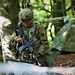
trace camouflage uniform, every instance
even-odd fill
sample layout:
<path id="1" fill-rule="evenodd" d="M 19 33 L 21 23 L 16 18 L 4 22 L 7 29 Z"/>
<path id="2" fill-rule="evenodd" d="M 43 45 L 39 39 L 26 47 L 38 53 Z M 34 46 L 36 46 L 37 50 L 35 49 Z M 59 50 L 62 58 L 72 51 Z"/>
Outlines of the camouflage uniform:
<path id="1" fill-rule="evenodd" d="M 21 22 L 20 26 L 21 25 L 22 25 L 21 28 L 23 31 L 25 35 L 26 36 L 33 39 L 35 42 L 33 48 L 35 53 L 39 53 L 37 58 L 38 58 L 39 61 L 42 66 L 53 66 L 54 65 L 53 60 L 49 54 L 47 52 L 49 48 L 49 47 L 46 34 L 45 28 L 40 25 L 36 24 L 38 23 L 33 22 L 33 24 L 31 28 L 24 27 L 23 23 Z M 34 63 L 32 64 L 36 63 L 35 59 L 31 58 L 30 53 L 27 47 L 26 49 L 22 51 L 21 60 L 22 61 L 29 63 Z M 19 36 L 18 37 L 14 31 L 11 37 L 10 46 L 13 52 L 17 50 L 15 50 L 16 43 L 16 40 Z M 15 53 L 16 56 L 16 51 Z M 22 20 L 21 18 L 20 20 Z"/>

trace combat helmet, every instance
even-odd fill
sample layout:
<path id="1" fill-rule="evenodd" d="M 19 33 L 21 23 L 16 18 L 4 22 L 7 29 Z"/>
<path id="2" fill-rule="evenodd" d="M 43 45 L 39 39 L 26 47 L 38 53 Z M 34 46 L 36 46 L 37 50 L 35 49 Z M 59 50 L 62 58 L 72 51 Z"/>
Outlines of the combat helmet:
<path id="1" fill-rule="evenodd" d="M 24 9 L 23 9 L 19 12 L 18 16 L 19 14 L 19 19 L 20 21 L 24 21 L 32 18 L 33 16 L 33 11 L 29 10 L 31 9 L 26 8 Z"/>

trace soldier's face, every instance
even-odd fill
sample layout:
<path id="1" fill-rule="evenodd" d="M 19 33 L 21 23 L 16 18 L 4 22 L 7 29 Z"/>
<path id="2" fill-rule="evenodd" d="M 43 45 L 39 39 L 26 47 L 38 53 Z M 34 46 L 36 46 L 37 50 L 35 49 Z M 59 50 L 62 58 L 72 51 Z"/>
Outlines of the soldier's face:
<path id="1" fill-rule="evenodd" d="M 31 27 L 33 24 L 33 18 L 29 19 L 25 21 L 24 20 L 24 24 L 27 26 L 25 27 Z"/>

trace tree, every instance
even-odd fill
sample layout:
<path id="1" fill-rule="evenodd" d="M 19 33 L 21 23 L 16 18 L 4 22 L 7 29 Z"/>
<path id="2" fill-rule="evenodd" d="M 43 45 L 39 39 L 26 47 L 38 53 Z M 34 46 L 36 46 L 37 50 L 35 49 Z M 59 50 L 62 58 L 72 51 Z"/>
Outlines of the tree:
<path id="1" fill-rule="evenodd" d="M 13 24 L 14 27 L 14 24 L 17 24 L 18 20 L 19 5 L 18 0 L 12 0 L 14 1 L 10 0 L 0 0 L 1 1 L 0 4 L 0 16 L 2 16 L 8 18 L 11 22 L 11 24 Z"/>
<path id="2" fill-rule="evenodd" d="M 8 45 L 7 47 L 8 44 L 8 40 L 11 38 L 9 37 L 12 32 L 14 27 L 16 27 L 18 20 L 18 14 L 20 7 L 19 9 L 19 4 L 18 0 L 0 0 L 0 32 L 1 36 L 2 48 L 3 58 L 5 59 L 7 56 L 6 55 L 8 55 L 9 51 L 8 53 L 8 47 L 7 49 Z M 4 55 L 5 52 L 7 54 L 5 55 Z M 8 38 L 8 39 L 7 40 L 7 38 Z M 5 39 L 6 39 L 6 40 L 5 41 Z M 5 45 L 5 46 L 4 47 L 4 45 Z"/>
<path id="3" fill-rule="evenodd" d="M 57 0 L 53 0 L 53 4 L 51 0 L 51 13 L 53 18 L 57 18 L 55 17 L 59 18 L 57 17 L 62 17 L 66 16 L 66 9 L 65 4 L 65 0 L 58 0 L 60 1 Z M 56 21 L 51 22 L 54 24 L 55 28 L 55 33 L 57 33 L 60 29 L 60 28 L 64 26 L 64 19 L 63 18 L 59 19 Z"/>

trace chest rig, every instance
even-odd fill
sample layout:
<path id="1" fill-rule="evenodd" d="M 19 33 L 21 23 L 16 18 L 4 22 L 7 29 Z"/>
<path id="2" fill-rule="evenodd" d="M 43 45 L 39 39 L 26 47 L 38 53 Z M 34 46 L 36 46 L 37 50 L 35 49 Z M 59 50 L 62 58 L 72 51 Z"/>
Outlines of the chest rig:
<path id="1" fill-rule="evenodd" d="M 18 45 L 16 45 L 16 49 L 19 50 L 22 53 L 21 55 L 22 61 L 24 58 L 25 62 L 30 62 L 29 54 L 31 54 L 31 56 L 30 57 L 32 57 L 33 59 L 35 59 L 37 65 L 37 64 L 40 65 L 40 64 L 37 58 L 37 56 L 35 55 L 35 53 L 34 53 L 34 48 L 33 48 L 34 42 L 35 42 L 33 38 L 35 32 L 35 24 L 33 23 L 32 27 L 31 28 L 28 28 L 27 29 L 24 27 L 23 23 L 21 23 L 17 25 L 21 25 L 16 30 L 17 33 L 18 33 L 18 35 L 20 35 L 20 37 L 22 37 L 23 41 L 24 41 L 24 44 L 21 44 L 21 46 L 20 46 L 20 43 L 17 43 Z M 27 54 L 28 53 L 28 56 L 25 55 L 25 53 Z M 28 51 L 27 53 L 26 52 L 24 53 L 24 51 Z M 27 36 L 27 32 L 28 32 L 28 36 Z M 26 47 L 28 50 L 26 50 Z M 29 36 L 29 37 L 28 37 Z M 23 53 L 22 53 L 23 52 Z M 29 52 L 29 53 L 28 52 Z"/>

